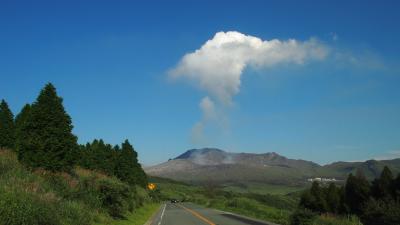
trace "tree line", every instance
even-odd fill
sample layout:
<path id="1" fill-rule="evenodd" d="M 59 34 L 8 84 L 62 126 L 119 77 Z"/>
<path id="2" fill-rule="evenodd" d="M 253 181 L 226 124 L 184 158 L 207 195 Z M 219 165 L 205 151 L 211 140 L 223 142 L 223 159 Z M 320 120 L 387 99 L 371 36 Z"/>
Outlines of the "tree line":
<path id="1" fill-rule="evenodd" d="M 80 166 L 89 169 L 100 171 L 110 176 L 114 176 L 127 183 L 133 185 L 139 185 L 145 187 L 147 183 L 147 178 L 137 158 L 137 153 L 127 139 L 120 145 L 115 145 L 105 144 L 103 140 L 95 140 L 91 143 L 84 145 L 77 144 L 77 138 L 72 132 L 73 127 L 71 118 L 66 111 L 63 105 L 63 99 L 57 95 L 56 88 L 49 82 L 41 91 L 35 102 L 31 104 L 26 104 L 15 118 L 6 101 L 3 99 L 0 104 L 0 149 L 11 149 L 15 150 L 18 156 L 18 160 L 31 169 L 41 168 L 47 170 L 55 172 L 70 172 L 74 166 Z"/>
<path id="2" fill-rule="evenodd" d="M 395 178 L 389 168 L 385 166 L 380 176 L 371 182 L 369 182 L 361 171 L 357 171 L 356 175 L 350 174 L 349 175 L 344 186 L 336 186 L 333 182 L 326 187 L 317 182 L 313 182 L 312 187 L 303 193 L 299 204 L 300 208 L 308 209 L 315 213 L 322 214 L 351 215 L 349 214 L 357 215 L 361 220 L 364 225 L 396 225 L 400 224 L 400 173 Z"/>

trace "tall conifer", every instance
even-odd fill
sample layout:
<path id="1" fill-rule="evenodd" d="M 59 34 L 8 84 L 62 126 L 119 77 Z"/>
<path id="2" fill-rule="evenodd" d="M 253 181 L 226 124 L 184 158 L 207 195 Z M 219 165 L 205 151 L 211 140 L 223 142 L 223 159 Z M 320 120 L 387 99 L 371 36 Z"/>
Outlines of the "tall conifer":
<path id="1" fill-rule="evenodd" d="M 28 166 L 34 168 L 38 167 L 54 171 L 67 171 L 71 169 L 74 163 L 77 149 L 77 138 L 72 133 L 72 124 L 70 116 L 66 112 L 62 103 L 62 99 L 57 95 L 55 87 L 49 82 L 40 93 L 36 101 L 32 106 L 28 117 L 21 129 L 21 139 L 18 145 L 18 155 L 20 160 Z"/>
<path id="2" fill-rule="evenodd" d="M 31 106 L 30 104 L 26 104 L 22 109 L 20 113 L 16 116 L 15 121 L 15 144 L 16 148 L 18 148 L 18 144 L 21 139 L 21 130 L 24 125 L 26 122 L 30 112 Z"/>
<path id="3" fill-rule="evenodd" d="M 119 153 L 117 158 L 117 162 L 116 166 L 115 171 L 116 176 L 123 181 L 128 183 L 132 185 L 139 185 L 144 187 L 147 182 L 147 178 L 141 166 L 138 162 L 137 157 L 137 153 L 127 139 L 122 145 Z"/>
<path id="4" fill-rule="evenodd" d="M 15 142 L 15 132 L 14 117 L 6 101 L 3 99 L 0 104 L 0 149 L 3 148 L 14 148 Z"/>

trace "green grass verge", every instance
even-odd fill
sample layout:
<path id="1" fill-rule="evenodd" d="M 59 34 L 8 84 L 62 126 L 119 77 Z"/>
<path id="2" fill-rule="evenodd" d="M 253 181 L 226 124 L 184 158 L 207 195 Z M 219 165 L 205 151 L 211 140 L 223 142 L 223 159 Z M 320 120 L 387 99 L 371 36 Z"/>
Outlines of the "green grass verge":
<path id="1" fill-rule="evenodd" d="M 135 212 L 127 214 L 126 219 L 117 220 L 115 220 L 110 224 L 113 225 L 142 225 L 146 223 L 155 212 L 159 209 L 160 205 L 159 203 L 148 203 L 150 204 L 146 204 L 140 208 L 138 208 Z"/>

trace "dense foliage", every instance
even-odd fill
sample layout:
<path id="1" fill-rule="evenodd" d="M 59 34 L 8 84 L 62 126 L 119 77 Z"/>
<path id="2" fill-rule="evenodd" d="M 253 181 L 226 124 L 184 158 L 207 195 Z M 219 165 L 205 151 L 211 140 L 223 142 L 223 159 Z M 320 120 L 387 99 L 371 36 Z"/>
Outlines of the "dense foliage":
<path id="1" fill-rule="evenodd" d="M 109 144 L 105 144 L 101 138 L 100 140 L 95 140 L 91 143 L 87 143 L 86 145 L 81 145 L 80 148 L 78 164 L 82 167 L 89 169 L 103 172 L 110 176 L 114 176 L 131 185 L 138 185 L 142 187 L 145 187 L 147 183 L 147 178 L 137 158 L 137 153 L 127 139 L 119 148 L 119 145 L 113 146 Z"/>
<path id="2" fill-rule="evenodd" d="M 299 204 L 300 208 L 306 209 L 316 213 L 323 214 L 327 213 L 339 215 L 346 215 L 353 214 L 359 217 L 364 225 L 393 225 L 400 224 L 400 173 L 395 180 L 388 166 L 382 172 L 379 178 L 377 178 L 370 183 L 360 171 L 356 175 L 350 174 L 347 179 L 346 184 L 342 187 L 338 187 L 332 183 L 328 186 L 321 186 L 318 182 L 314 182 L 311 188 L 303 193 Z"/>

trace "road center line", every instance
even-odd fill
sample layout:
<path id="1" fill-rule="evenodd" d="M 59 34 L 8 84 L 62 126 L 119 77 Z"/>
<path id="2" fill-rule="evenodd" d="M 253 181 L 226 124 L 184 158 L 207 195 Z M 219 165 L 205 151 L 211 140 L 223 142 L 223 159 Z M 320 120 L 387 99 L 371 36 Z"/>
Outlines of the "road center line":
<path id="1" fill-rule="evenodd" d="M 166 206 L 166 204 L 165 204 L 160 217 L 160 221 L 159 221 L 158 225 L 161 225 L 162 221 Z"/>
<path id="2" fill-rule="evenodd" d="M 215 223 L 209 220 L 200 214 L 195 211 L 185 207 L 185 206 L 179 204 L 177 205 L 189 212 L 193 215 L 207 223 L 207 224 L 212 225 L 216 225 Z"/>

